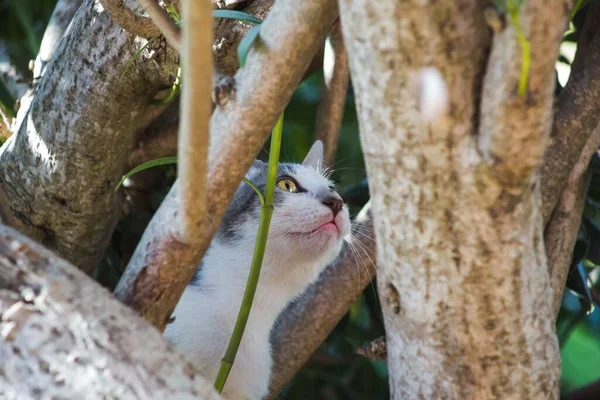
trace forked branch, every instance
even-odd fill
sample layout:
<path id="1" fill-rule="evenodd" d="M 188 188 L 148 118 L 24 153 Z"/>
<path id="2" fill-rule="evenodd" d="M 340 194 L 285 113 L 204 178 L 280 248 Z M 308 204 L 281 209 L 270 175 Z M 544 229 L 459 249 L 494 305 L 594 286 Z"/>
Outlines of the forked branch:
<path id="1" fill-rule="evenodd" d="M 237 187 L 267 138 L 270 130 L 285 107 L 308 65 L 336 16 L 335 0 L 306 0 L 301 2 L 282 0 L 277 2 L 261 26 L 260 35 L 247 57 L 246 64 L 236 75 L 237 88 L 235 99 L 230 99 L 226 107 L 216 107 L 210 122 L 209 177 L 207 192 L 211 194 L 208 209 L 200 223 L 202 235 L 193 246 L 183 244 L 171 235 L 165 233 L 164 227 L 173 220 L 180 200 L 176 193 L 181 182 L 177 181 L 155 215 L 138 246 L 116 290 L 117 296 L 136 310 L 155 326 L 162 330 L 207 248 Z"/>

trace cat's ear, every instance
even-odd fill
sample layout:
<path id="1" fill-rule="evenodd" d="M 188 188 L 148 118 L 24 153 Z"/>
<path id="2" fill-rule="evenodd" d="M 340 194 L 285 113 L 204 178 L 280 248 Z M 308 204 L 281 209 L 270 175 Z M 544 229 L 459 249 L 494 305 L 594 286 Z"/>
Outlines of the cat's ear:
<path id="1" fill-rule="evenodd" d="M 302 165 L 312 167 L 317 170 L 321 169 L 323 161 L 323 144 L 321 140 L 317 140 L 312 146 L 304 160 Z"/>

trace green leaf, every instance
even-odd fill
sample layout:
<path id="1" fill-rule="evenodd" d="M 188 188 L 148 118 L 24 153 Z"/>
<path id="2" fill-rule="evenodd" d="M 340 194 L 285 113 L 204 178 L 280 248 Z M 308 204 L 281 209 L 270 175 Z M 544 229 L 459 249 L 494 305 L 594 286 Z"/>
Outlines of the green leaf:
<path id="1" fill-rule="evenodd" d="M 176 155 L 171 157 L 167 157 L 151 160 L 140 165 L 134 168 L 122 177 L 122 178 L 115 188 L 115 192 L 124 181 L 133 175 L 144 170 L 157 166 L 173 164 L 177 164 L 177 159 Z"/>
<path id="2" fill-rule="evenodd" d="M 157 101 L 158 104 L 170 104 L 176 97 L 179 93 L 181 89 L 182 66 L 179 66 L 177 71 L 176 78 L 172 86 L 171 91 L 168 96 L 164 99 Z"/>
<path id="3" fill-rule="evenodd" d="M 149 39 L 148 40 L 129 60 L 122 74 L 121 75 L 120 79 L 124 79 L 123 78 L 133 64 L 134 61 L 139 58 L 142 52 L 155 40 L 160 36 L 160 34 L 156 34 Z"/>
<path id="4" fill-rule="evenodd" d="M 246 58 L 249 51 L 252 45 L 255 41 L 260 32 L 260 25 L 257 25 L 251 28 L 240 42 L 238 48 L 238 58 L 241 68 L 245 65 Z"/>
<path id="5" fill-rule="evenodd" d="M 258 196 L 260 201 L 261 206 L 263 206 L 265 205 L 265 201 L 264 197 L 260 191 L 251 181 L 246 178 L 243 178 L 243 182 L 245 183 L 253 189 Z"/>
<path id="6" fill-rule="evenodd" d="M 237 20 L 257 24 L 261 24 L 263 21 L 259 18 L 250 14 L 244 12 L 233 10 L 213 10 L 212 15 L 216 18 L 234 19 Z"/>

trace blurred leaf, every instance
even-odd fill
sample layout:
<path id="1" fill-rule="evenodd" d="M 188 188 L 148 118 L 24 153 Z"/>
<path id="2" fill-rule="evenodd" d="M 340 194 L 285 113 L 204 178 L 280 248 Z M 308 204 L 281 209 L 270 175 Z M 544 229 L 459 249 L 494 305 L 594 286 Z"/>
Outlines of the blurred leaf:
<path id="1" fill-rule="evenodd" d="M 16 100 L 12 95 L 8 89 L 1 75 L 0 76 L 0 106 L 2 110 L 8 117 L 13 118 L 16 116 L 16 111 L 14 107 Z"/>
<path id="2" fill-rule="evenodd" d="M 256 25 L 249 30 L 240 42 L 238 48 L 237 52 L 240 65 L 242 68 L 245 64 L 246 58 L 249 51 L 251 47 L 257 38 L 260 32 L 261 25 Z"/>
<path id="3" fill-rule="evenodd" d="M 122 178 L 115 188 L 115 192 L 119 188 L 124 181 L 133 175 L 144 170 L 157 166 L 173 164 L 177 164 L 177 159 L 176 155 L 171 157 L 166 157 L 148 161 L 134 168 L 122 177 Z"/>
<path id="4" fill-rule="evenodd" d="M 561 350 L 562 367 L 561 388 L 563 391 L 570 390 L 585 385 L 594 381 L 600 379 L 600 361 L 600 343 L 597 336 L 585 324 L 581 321 L 573 331 L 569 339 Z"/>
<path id="5" fill-rule="evenodd" d="M 256 24 L 261 24 L 263 21 L 259 18 L 253 15 L 243 12 L 235 10 L 213 10 L 212 13 L 213 17 L 217 18 L 221 18 L 232 19 L 251 23 Z"/>

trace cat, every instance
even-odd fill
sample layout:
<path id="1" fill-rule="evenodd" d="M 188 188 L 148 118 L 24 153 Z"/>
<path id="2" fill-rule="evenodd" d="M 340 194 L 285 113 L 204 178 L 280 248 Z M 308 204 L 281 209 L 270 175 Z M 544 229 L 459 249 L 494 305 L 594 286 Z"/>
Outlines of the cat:
<path id="1" fill-rule="evenodd" d="M 351 228 L 348 208 L 343 202 L 330 180 L 322 174 L 323 144 L 317 140 L 313 145 L 302 164 L 284 163 L 279 164 L 274 201 L 274 207 L 264 259 L 256 293 L 245 331 L 233 366 L 223 391 L 223 397 L 230 400 L 260 400 L 268 394 L 272 363 L 269 335 L 277 317 L 293 299 L 300 295 L 339 254 Z M 174 320 L 165 330 L 166 339 L 188 357 L 199 369 L 203 376 L 213 383 L 233 330 L 245 288 L 254 249 L 260 214 L 259 198 L 250 186 L 241 182 L 226 212 L 222 223 L 203 259 L 193 279 L 184 292 L 174 312 Z M 257 159 L 250 168 L 246 177 L 263 193 L 268 165 Z"/>

